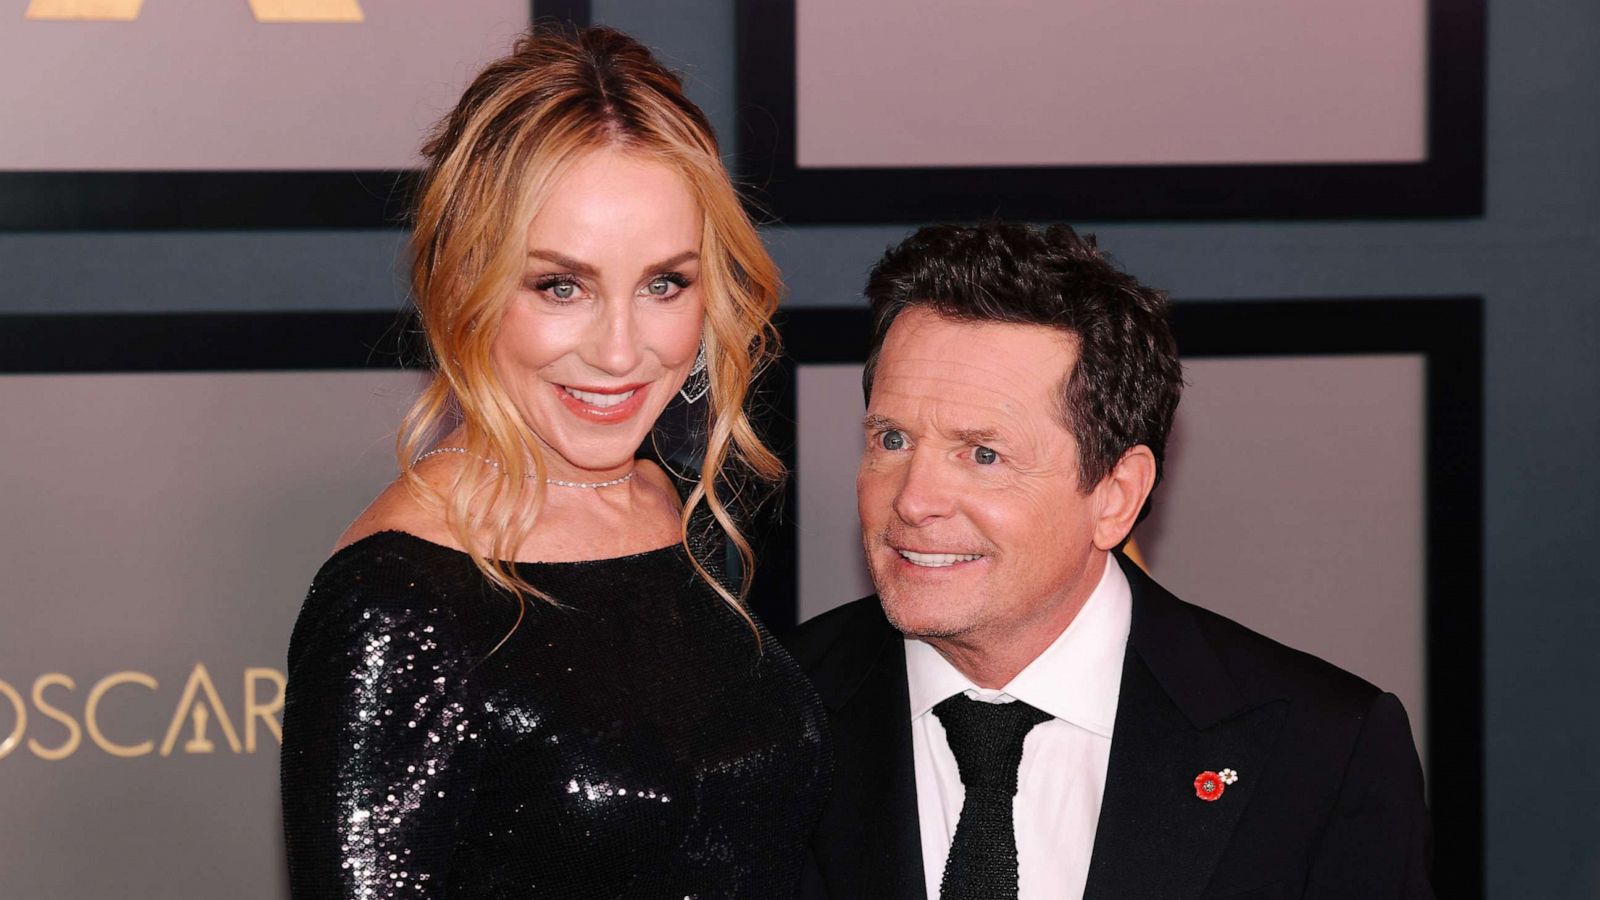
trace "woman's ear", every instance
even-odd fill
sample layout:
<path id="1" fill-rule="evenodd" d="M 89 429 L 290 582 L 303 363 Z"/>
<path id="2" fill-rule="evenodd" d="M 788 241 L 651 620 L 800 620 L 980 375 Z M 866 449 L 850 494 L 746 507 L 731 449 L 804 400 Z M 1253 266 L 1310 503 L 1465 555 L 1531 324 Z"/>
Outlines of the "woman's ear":
<path id="1" fill-rule="evenodd" d="M 1136 524 L 1140 512 L 1155 483 L 1156 465 L 1152 451 L 1141 443 L 1129 449 L 1094 489 L 1098 506 L 1094 526 L 1094 544 L 1099 549 L 1109 551 L 1117 547 Z"/>

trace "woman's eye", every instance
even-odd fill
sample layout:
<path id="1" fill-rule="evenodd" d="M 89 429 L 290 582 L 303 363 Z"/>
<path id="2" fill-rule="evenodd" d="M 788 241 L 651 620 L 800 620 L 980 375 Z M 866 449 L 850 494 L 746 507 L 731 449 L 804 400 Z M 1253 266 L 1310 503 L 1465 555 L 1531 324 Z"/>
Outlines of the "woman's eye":
<path id="1" fill-rule="evenodd" d="M 973 451 L 973 457 L 974 461 L 981 465 L 991 465 L 998 461 L 998 456 L 997 452 L 990 448 L 982 446 L 976 446 Z"/>
<path id="2" fill-rule="evenodd" d="M 569 302 L 578 298 L 581 288 L 579 284 L 569 277 L 548 277 L 537 280 L 532 286 L 535 291 L 543 294 L 550 299 L 559 302 Z"/>
<path id="3" fill-rule="evenodd" d="M 663 275 L 655 278 L 646 284 L 643 292 L 656 299 L 670 299 L 688 286 L 688 282 L 680 276 L 672 275 Z"/>
<path id="4" fill-rule="evenodd" d="M 906 438 L 904 434 L 896 430 L 889 430 L 879 433 L 878 442 L 882 448 L 888 450 L 902 450 L 906 445 Z"/>

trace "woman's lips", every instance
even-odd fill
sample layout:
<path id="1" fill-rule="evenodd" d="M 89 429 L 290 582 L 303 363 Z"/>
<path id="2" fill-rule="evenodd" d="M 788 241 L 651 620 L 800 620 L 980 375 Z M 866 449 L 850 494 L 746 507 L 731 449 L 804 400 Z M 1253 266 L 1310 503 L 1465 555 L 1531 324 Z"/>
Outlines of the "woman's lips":
<path id="1" fill-rule="evenodd" d="M 583 420 L 603 424 L 617 424 L 628 420 L 642 408 L 650 387 L 650 382 L 612 388 L 583 387 L 552 384 L 558 398 L 569 410 Z"/>

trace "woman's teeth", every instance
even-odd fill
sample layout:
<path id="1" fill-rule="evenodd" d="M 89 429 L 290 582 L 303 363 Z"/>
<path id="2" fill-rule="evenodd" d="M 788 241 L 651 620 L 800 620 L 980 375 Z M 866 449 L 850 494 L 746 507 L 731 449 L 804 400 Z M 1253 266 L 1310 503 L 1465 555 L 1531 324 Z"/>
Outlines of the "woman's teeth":
<path id="1" fill-rule="evenodd" d="M 926 567 L 944 567 L 963 562 L 973 561 L 982 558 L 980 554 L 919 553 L 906 550 L 896 551 L 905 559 L 915 565 Z"/>
<path id="2" fill-rule="evenodd" d="M 612 407 L 624 402 L 633 396 L 636 390 L 630 390 L 615 394 L 605 394 L 589 392 L 575 389 L 568 387 L 563 387 L 569 395 L 585 403 L 602 408 Z"/>

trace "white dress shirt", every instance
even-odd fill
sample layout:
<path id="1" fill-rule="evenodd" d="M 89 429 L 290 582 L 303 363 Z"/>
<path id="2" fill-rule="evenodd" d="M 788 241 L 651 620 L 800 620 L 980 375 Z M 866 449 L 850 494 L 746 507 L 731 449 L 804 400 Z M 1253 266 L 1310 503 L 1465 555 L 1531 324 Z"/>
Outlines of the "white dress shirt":
<path id="1" fill-rule="evenodd" d="M 987 702 L 1023 701 L 1054 717 L 1036 726 L 1025 740 L 1014 807 L 1014 821 L 1019 860 L 1019 900 L 1059 900 L 1083 897 L 1106 778 L 1123 661 L 1131 620 L 1131 592 L 1126 578 L 1113 556 L 1108 556 L 1102 579 L 1068 627 L 1002 690 L 978 688 L 926 642 L 906 639 L 906 657 L 921 842 L 928 898 L 938 898 L 943 873 L 965 796 L 957 765 L 933 706 L 958 692 Z"/>

